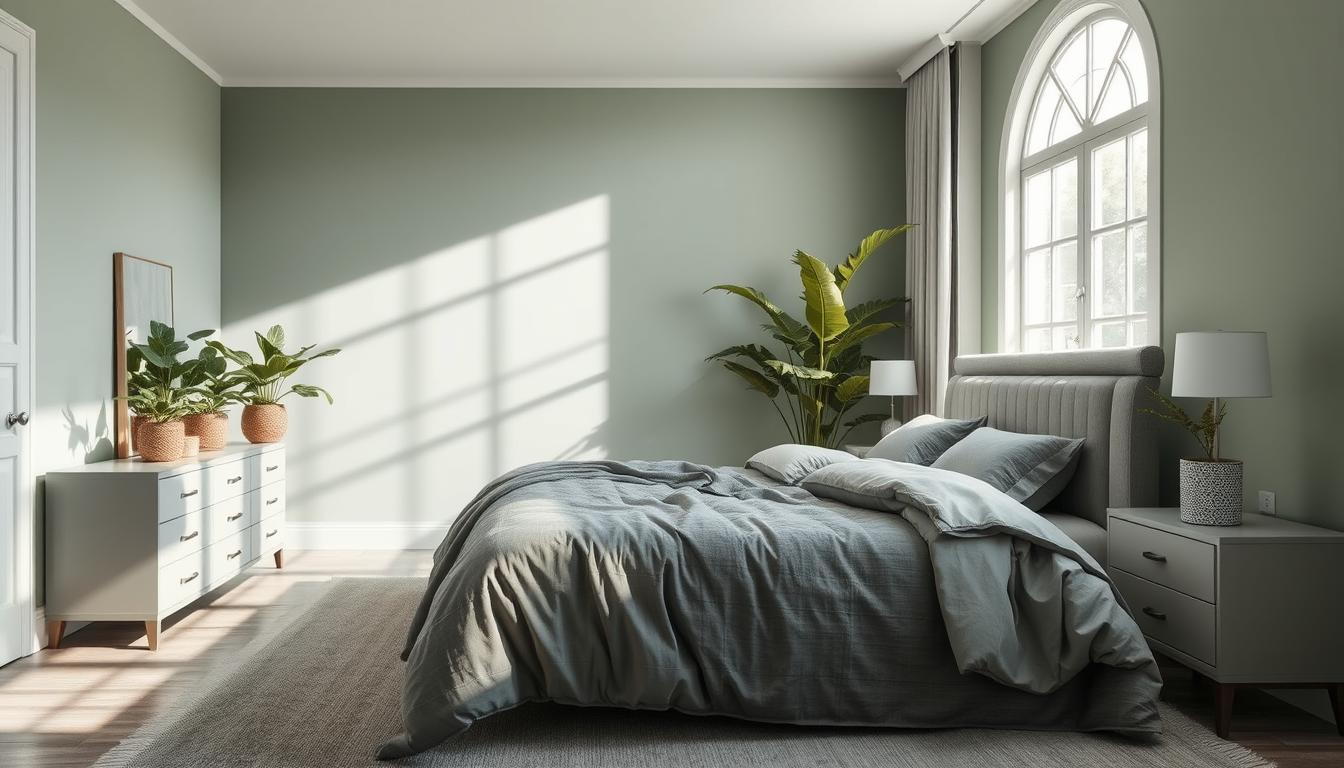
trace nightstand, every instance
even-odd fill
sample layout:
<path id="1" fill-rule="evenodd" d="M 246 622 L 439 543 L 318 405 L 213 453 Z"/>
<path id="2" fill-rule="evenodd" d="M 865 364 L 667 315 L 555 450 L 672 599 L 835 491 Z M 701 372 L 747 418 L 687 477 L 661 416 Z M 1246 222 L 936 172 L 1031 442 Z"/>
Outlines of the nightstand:
<path id="1" fill-rule="evenodd" d="M 1340 733 L 1344 736 L 1344 533 L 1257 514 L 1244 514 L 1242 526 L 1200 526 L 1181 523 L 1177 508 L 1108 509 L 1108 570 L 1152 648 L 1216 682 L 1216 732 L 1226 740 L 1237 687 L 1327 689 Z"/>

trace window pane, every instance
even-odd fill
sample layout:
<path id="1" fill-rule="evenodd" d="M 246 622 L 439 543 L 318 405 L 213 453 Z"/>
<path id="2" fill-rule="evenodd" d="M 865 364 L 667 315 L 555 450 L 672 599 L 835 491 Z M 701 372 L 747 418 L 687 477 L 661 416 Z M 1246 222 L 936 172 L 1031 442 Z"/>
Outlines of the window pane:
<path id="1" fill-rule="evenodd" d="M 1093 221 L 1091 225 L 1095 228 L 1124 221 L 1126 213 L 1126 139 L 1120 139 L 1092 151 L 1092 201 Z"/>
<path id="2" fill-rule="evenodd" d="M 1121 55 L 1121 60 L 1131 77 L 1135 90 L 1135 96 L 1138 104 L 1145 103 L 1148 99 L 1148 79 L 1145 61 L 1136 35 L 1131 35 Z"/>
<path id="3" fill-rule="evenodd" d="M 1122 69 L 1117 68 L 1113 75 L 1110 83 L 1106 87 L 1094 120 L 1100 122 L 1120 114 L 1130 109 L 1134 106 L 1131 100 L 1130 90 L 1126 75 Z"/>
<path id="4" fill-rule="evenodd" d="M 1077 338 L 1076 337 L 1077 331 L 1076 327 L 1062 326 L 1055 326 L 1053 329 L 1053 350 L 1065 350 L 1078 348 Z"/>
<path id="5" fill-rule="evenodd" d="M 1127 345 L 1127 324 L 1123 320 L 1094 324 L 1093 342 L 1094 346 L 1109 347 L 1122 347 Z"/>
<path id="6" fill-rule="evenodd" d="M 1091 79 L 1089 92 L 1088 113 L 1092 113 L 1101 96 L 1100 92 L 1112 62 L 1116 57 L 1128 25 L 1117 19 L 1104 19 L 1091 25 L 1091 54 L 1090 71 Z"/>
<path id="7" fill-rule="evenodd" d="M 1053 222 L 1052 239 L 1077 236 L 1077 159 L 1071 159 L 1067 162 L 1053 168 L 1054 187 L 1053 200 Z"/>
<path id="8" fill-rule="evenodd" d="M 1129 192 L 1129 202 L 1130 218 L 1146 216 L 1147 212 L 1148 195 L 1147 182 L 1148 159 L 1147 154 L 1147 140 L 1148 134 L 1146 128 L 1137 132 L 1130 137 L 1129 168 L 1130 179 Z"/>
<path id="9" fill-rule="evenodd" d="M 1028 248 L 1043 244 L 1050 240 L 1051 194 L 1051 173 L 1047 170 L 1027 178 L 1025 189 L 1025 241 Z"/>
<path id="10" fill-rule="evenodd" d="M 1077 321 L 1077 245 L 1076 240 L 1053 247 L 1053 287 L 1052 294 L 1054 301 L 1052 317 L 1053 322 L 1068 321 Z"/>
<path id="11" fill-rule="evenodd" d="M 1148 275 L 1148 266 L 1146 241 L 1147 229 L 1146 222 L 1129 226 L 1129 253 L 1131 282 L 1130 286 L 1131 314 L 1141 314 L 1148 311 L 1147 289 Z"/>
<path id="12" fill-rule="evenodd" d="M 1060 102 L 1060 92 L 1052 80 L 1047 77 L 1043 83 L 1033 111 L 1024 156 L 1029 155 L 1044 149 L 1049 145 L 1049 137 L 1053 124 L 1055 111 Z"/>
<path id="13" fill-rule="evenodd" d="M 1055 73 L 1066 90 L 1071 101 L 1079 114 L 1087 114 L 1087 43 L 1085 31 L 1080 30 L 1064 47 L 1053 67 Z"/>
<path id="14" fill-rule="evenodd" d="M 1093 257 L 1093 286 L 1100 286 L 1100 290 L 1093 295 L 1093 317 L 1126 315 L 1126 234 L 1124 229 L 1117 229 L 1102 235 L 1094 236 L 1092 241 Z"/>
<path id="15" fill-rule="evenodd" d="M 1065 140 L 1081 132 L 1081 127 L 1074 115 L 1066 105 L 1061 105 L 1057 112 L 1056 119 L 1051 131 L 1050 140 L 1051 145 Z"/>
<path id="16" fill-rule="evenodd" d="M 1025 329 L 1023 336 L 1023 345 L 1024 351 L 1028 352 L 1051 351 L 1051 331 L 1049 328 Z"/>
<path id="17" fill-rule="evenodd" d="M 1050 321 L 1050 249 L 1044 248 L 1027 252 L 1024 276 L 1024 300 L 1023 315 L 1025 323 L 1030 324 L 1046 323 Z"/>

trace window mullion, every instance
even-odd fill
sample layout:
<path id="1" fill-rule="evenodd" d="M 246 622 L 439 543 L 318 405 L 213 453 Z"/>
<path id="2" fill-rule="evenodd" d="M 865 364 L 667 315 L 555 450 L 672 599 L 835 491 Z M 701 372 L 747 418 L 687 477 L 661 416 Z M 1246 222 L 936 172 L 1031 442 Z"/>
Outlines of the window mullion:
<path id="1" fill-rule="evenodd" d="M 1076 150 L 1077 175 L 1078 183 L 1077 191 L 1078 241 L 1077 254 L 1078 262 L 1076 274 L 1083 289 L 1083 297 L 1078 301 L 1077 312 L 1077 347 L 1082 348 L 1090 347 L 1091 327 L 1091 306 L 1093 299 L 1091 264 L 1091 254 L 1092 240 L 1090 230 L 1092 196 L 1091 191 L 1091 170 L 1086 144 Z"/>

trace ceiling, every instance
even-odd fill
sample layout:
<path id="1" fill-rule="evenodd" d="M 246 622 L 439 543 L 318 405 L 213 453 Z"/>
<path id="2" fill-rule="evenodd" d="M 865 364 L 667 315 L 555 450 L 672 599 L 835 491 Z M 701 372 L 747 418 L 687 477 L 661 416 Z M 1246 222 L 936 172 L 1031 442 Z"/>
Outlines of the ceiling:
<path id="1" fill-rule="evenodd" d="M 116 0 L 218 82 L 227 86 L 887 86 L 900 84 L 898 69 L 941 34 L 949 39 L 984 41 L 1036 0 L 284 0 Z"/>

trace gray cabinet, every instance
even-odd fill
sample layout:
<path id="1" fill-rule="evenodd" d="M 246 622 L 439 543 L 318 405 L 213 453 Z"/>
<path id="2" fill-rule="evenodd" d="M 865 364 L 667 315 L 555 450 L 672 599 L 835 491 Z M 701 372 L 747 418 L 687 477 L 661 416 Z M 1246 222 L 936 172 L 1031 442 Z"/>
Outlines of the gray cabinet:
<path id="1" fill-rule="evenodd" d="M 45 485 L 46 539 L 46 613 L 51 647 L 58 647 L 67 621 L 144 621 L 151 651 L 157 648 L 159 621 L 268 555 L 278 569 L 283 561 L 285 494 L 285 455 L 283 445 L 233 444 L 222 450 L 175 462 L 149 463 L 134 458 L 95 463 L 47 473 Z"/>
<path id="2" fill-rule="evenodd" d="M 1216 731 L 1226 739 L 1237 686 L 1328 689 L 1341 732 L 1344 736 L 1344 711 L 1341 700 L 1344 671 L 1344 533 L 1257 514 L 1246 514 L 1242 525 L 1227 527 L 1182 524 L 1177 509 L 1108 509 L 1108 569 L 1152 647 L 1217 683 Z"/>

